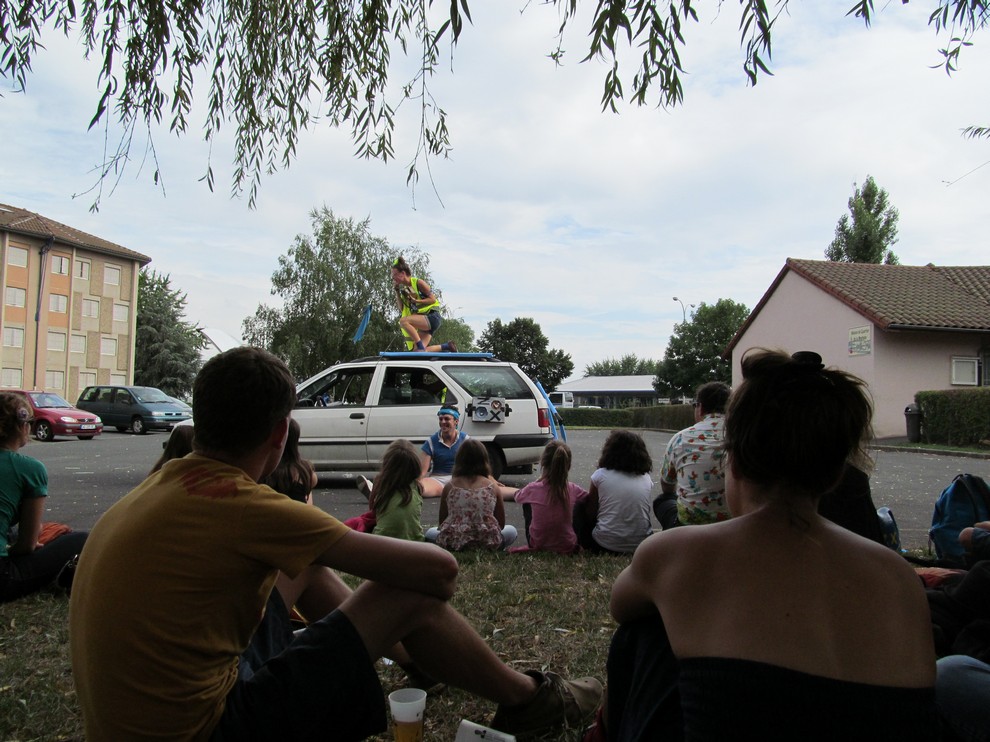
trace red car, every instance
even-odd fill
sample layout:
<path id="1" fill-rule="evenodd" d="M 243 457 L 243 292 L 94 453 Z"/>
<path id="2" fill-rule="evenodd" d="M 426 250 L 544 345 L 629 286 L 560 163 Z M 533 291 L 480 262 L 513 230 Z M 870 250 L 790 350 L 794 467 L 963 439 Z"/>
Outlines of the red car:
<path id="1" fill-rule="evenodd" d="M 26 399 L 33 412 L 34 421 L 32 425 L 32 432 L 39 441 L 51 441 L 56 436 L 75 436 L 82 440 L 89 440 L 103 432 L 103 424 L 101 418 L 95 414 L 78 409 L 57 394 L 43 391 L 28 391 L 3 389 L 2 392 L 20 395 Z"/>

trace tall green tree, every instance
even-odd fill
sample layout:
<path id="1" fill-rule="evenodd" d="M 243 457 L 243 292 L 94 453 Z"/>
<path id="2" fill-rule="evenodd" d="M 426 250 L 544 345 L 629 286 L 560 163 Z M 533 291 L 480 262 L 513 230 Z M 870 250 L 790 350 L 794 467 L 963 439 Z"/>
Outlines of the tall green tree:
<path id="1" fill-rule="evenodd" d="M 279 257 L 278 266 L 273 274 L 271 293 L 282 301 L 276 306 L 262 304 L 242 325 L 244 338 L 247 343 L 265 348 L 282 358 L 300 381 L 335 362 L 389 350 L 405 350 L 397 320 L 399 314 L 390 276 L 390 264 L 401 252 L 417 277 L 422 277 L 437 291 L 428 269 L 428 257 L 418 248 L 395 249 L 383 238 L 372 235 L 369 218 L 362 221 L 336 216 L 330 208 L 324 206 L 311 212 L 312 235 L 298 235 L 287 253 Z M 474 334 L 463 321 L 447 318 L 434 339 L 439 343 L 451 337 L 457 341 L 460 349 L 470 349 Z M 355 344 L 353 340 L 367 305 L 372 307 L 371 317 L 362 338 Z"/>
<path id="2" fill-rule="evenodd" d="M 99 79 L 103 86 L 90 127 L 115 115 L 124 133 L 116 149 L 111 147 L 100 177 L 120 177 L 136 130 L 166 120 L 171 131 L 180 135 L 189 132 L 196 88 L 206 97 L 203 136 L 211 145 L 226 124 L 235 126 L 233 192 L 248 190 L 253 204 L 262 175 L 292 163 L 301 132 L 320 122 L 349 127 L 357 156 L 389 161 L 394 155 L 392 139 L 398 108 L 405 100 L 419 106 L 418 137 L 407 180 L 416 181 L 420 157 L 446 156 L 451 148 L 444 108 L 433 96 L 429 82 L 464 36 L 464 20 L 471 20 L 468 0 L 434 4 L 429 0 L 384 0 L 372 3 L 313 0 L 306 2 L 128 2 L 120 0 L 8 0 L 0 5 L 0 73 L 23 92 L 34 59 L 43 48 L 44 34 L 80 31 L 84 55 L 103 60 Z M 589 28 L 577 30 L 582 59 L 606 62 L 602 108 L 613 111 L 626 95 L 637 105 L 675 106 L 683 101 L 681 52 L 687 45 L 689 23 L 699 21 L 694 2 L 602 0 L 594 4 L 577 0 L 550 0 L 558 9 L 550 24 L 559 41 L 548 55 L 559 63 L 565 54 L 564 41 L 572 24 L 589 22 Z M 945 45 L 940 50 L 947 73 L 955 71 L 961 52 L 990 21 L 987 0 L 937 0 L 928 21 Z M 788 11 L 788 0 L 776 2 L 742 2 L 740 24 L 744 74 L 754 86 L 760 74 L 769 74 L 777 19 Z M 401 85 L 389 84 L 395 51 L 414 57 L 415 76 Z M 847 12 L 869 25 L 874 14 L 873 0 L 855 0 Z M 970 135 L 985 135 L 983 127 L 969 127 Z M 156 183 L 160 175 L 157 161 L 151 170 Z M 209 164 L 204 178 L 214 186 Z"/>
<path id="3" fill-rule="evenodd" d="M 841 216 L 835 230 L 835 237 L 824 253 L 827 260 L 837 262 L 887 264 L 898 264 L 899 260 L 890 248 L 897 240 L 898 211 L 890 204 L 887 192 L 878 186 L 872 176 L 868 175 L 861 189 L 855 185 L 853 196 L 847 201 L 850 214 Z"/>
<path id="4" fill-rule="evenodd" d="M 628 354 L 619 359 L 607 359 L 589 364 L 585 367 L 584 376 L 612 376 L 635 375 L 655 375 L 661 362 L 651 359 L 639 358 L 634 354 Z"/>
<path id="5" fill-rule="evenodd" d="M 721 356 L 734 335 L 749 315 L 749 311 L 746 306 L 729 299 L 720 299 L 713 305 L 702 303 L 694 310 L 687 321 L 676 324 L 654 381 L 654 388 L 662 395 L 681 394 L 692 395 L 695 389 L 702 384 L 711 381 L 731 382 L 731 362 Z"/>
<path id="6" fill-rule="evenodd" d="M 191 392 L 193 381 L 201 364 L 200 351 L 205 345 L 204 339 L 197 327 L 184 319 L 187 298 L 185 293 L 171 287 L 170 276 L 144 268 L 140 271 L 136 322 L 134 383 L 138 385 L 156 387 L 174 397 L 185 397 Z"/>
<path id="7" fill-rule="evenodd" d="M 482 333 L 478 344 L 481 351 L 492 353 L 502 360 L 517 363 L 530 378 L 541 383 L 545 390 L 551 390 L 572 373 L 574 365 L 570 355 L 558 349 L 549 349 L 549 341 L 536 321 L 531 318 L 522 317 L 505 324 L 499 319 L 491 320 Z"/>

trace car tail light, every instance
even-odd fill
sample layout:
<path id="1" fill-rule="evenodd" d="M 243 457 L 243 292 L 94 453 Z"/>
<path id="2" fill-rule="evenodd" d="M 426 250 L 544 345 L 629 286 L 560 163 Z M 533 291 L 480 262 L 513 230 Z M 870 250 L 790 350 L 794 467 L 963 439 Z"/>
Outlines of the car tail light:
<path id="1" fill-rule="evenodd" d="M 550 423 L 549 412 L 548 408 L 538 408 L 538 423 L 539 427 L 544 428 L 550 428 Z"/>

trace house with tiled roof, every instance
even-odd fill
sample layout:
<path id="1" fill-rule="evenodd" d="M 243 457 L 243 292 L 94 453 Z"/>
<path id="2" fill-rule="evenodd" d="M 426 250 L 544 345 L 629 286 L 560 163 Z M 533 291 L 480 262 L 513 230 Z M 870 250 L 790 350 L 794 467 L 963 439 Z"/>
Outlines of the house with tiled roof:
<path id="1" fill-rule="evenodd" d="M 56 393 L 74 403 L 83 387 L 98 384 L 131 384 L 133 380 L 139 269 L 151 261 L 148 256 L 19 207 L 0 203 L 0 282 L 3 292 L 0 319 L 3 340 L 0 349 L 0 388 L 37 389 Z"/>
<path id="2" fill-rule="evenodd" d="M 905 435 L 905 410 L 918 391 L 964 388 L 990 384 L 990 266 L 910 266 L 848 263 L 789 259 L 728 346 L 726 354 L 731 354 L 734 385 L 741 381 L 740 360 L 748 349 L 758 347 L 780 348 L 788 351 L 815 350 L 827 363 L 858 375 L 868 384 L 875 406 L 874 429 L 879 438 Z"/>

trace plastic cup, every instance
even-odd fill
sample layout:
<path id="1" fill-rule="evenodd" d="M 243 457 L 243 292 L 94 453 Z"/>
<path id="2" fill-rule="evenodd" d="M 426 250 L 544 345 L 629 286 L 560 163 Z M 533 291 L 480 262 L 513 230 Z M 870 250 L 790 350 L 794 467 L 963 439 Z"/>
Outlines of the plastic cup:
<path id="1" fill-rule="evenodd" d="M 413 688 L 405 688 L 391 692 L 388 697 L 393 722 L 394 738 L 396 742 L 421 742 L 423 738 L 423 718 L 427 695 L 425 690 Z"/>

